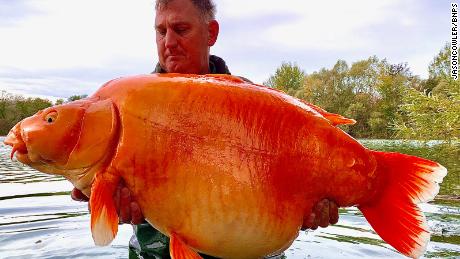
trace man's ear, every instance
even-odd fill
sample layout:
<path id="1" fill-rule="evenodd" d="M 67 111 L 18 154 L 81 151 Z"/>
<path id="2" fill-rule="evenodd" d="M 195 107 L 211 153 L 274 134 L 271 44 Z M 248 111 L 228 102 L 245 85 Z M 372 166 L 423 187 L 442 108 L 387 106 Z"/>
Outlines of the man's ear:
<path id="1" fill-rule="evenodd" d="M 209 34 L 208 45 L 210 47 L 214 45 L 217 40 L 219 32 L 219 25 L 217 21 L 215 20 L 211 20 L 208 25 L 208 30 Z"/>

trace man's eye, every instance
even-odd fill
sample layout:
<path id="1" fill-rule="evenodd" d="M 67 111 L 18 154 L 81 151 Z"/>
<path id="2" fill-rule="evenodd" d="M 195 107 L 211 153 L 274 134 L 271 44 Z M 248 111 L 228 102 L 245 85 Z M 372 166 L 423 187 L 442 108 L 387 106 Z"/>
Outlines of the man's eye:
<path id="1" fill-rule="evenodd" d="M 161 29 L 157 28 L 156 31 L 157 33 L 163 36 L 166 35 L 166 30 L 165 29 Z"/>
<path id="2" fill-rule="evenodd" d="M 175 32 L 180 35 L 185 34 L 188 30 L 188 28 L 177 28 L 176 27 Z"/>

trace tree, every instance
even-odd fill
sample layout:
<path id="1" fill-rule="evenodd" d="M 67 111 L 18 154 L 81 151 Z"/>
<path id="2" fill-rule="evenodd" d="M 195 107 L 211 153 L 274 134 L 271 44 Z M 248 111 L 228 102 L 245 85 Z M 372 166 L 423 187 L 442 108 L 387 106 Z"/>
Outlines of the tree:
<path id="1" fill-rule="evenodd" d="M 358 136 L 364 138 L 368 138 L 373 137 L 372 135 L 373 131 L 371 125 L 369 125 L 369 121 L 375 108 L 375 103 L 376 101 L 374 97 L 368 93 L 359 93 L 354 96 L 353 103 L 349 106 L 344 114 L 347 117 L 355 119 L 357 122 L 356 124 L 347 128 L 348 133 L 354 136 Z"/>
<path id="2" fill-rule="evenodd" d="M 12 98 L 13 99 L 12 95 L 3 90 L 0 93 L 0 119 L 4 119 L 7 117 L 8 111 L 8 107 L 11 103 Z"/>
<path id="3" fill-rule="evenodd" d="M 458 142 L 460 138 L 460 83 L 450 78 L 449 71 L 449 67 L 450 49 L 447 43 L 430 64 L 428 68 L 429 72 L 430 88 L 423 88 L 418 91 L 415 89 L 408 90 L 403 97 L 404 104 L 400 107 L 402 116 L 397 120 L 394 126 L 400 137 L 424 140 L 425 141 L 434 139 L 439 140 L 444 140 L 445 142 L 458 147 Z"/>
<path id="4" fill-rule="evenodd" d="M 345 61 L 341 60 L 337 61 L 333 68 L 329 70 L 324 68 L 317 72 L 306 76 L 304 89 L 305 93 L 304 96 L 306 100 L 318 105 L 331 112 L 338 113 L 354 119 L 358 122 L 355 125 L 344 128 L 348 133 L 356 137 L 363 137 L 386 138 L 393 136 L 393 131 L 391 125 L 397 116 L 404 91 L 420 80 L 416 77 L 413 77 L 406 63 L 396 64 L 389 64 L 385 59 L 380 61 L 377 57 L 373 56 L 367 59 L 354 62 L 349 68 Z"/>
<path id="5" fill-rule="evenodd" d="M 264 85 L 281 90 L 291 95 L 295 96 L 300 91 L 304 84 L 304 80 L 305 74 L 303 70 L 294 63 L 288 62 L 283 62 L 280 67 L 276 70 L 275 74 L 270 76 L 268 80 L 264 84 Z"/>
<path id="6" fill-rule="evenodd" d="M 421 84 L 420 91 L 430 93 L 439 83 L 442 78 L 449 78 L 450 74 L 450 44 L 446 43 L 442 49 L 439 52 L 433 59 L 429 65 L 428 69 L 429 75 L 428 79 L 422 82 Z"/>
<path id="7" fill-rule="evenodd" d="M 371 95 L 375 95 L 376 93 L 375 85 L 376 85 L 378 80 L 378 76 L 380 72 L 382 62 L 375 56 L 372 56 L 365 60 L 358 61 L 352 64 L 352 66 L 349 72 L 350 82 L 352 86 L 354 92 L 359 93 L 367 93 Z"/>
<path id="8" fill-rule="evenodd" d="M 34 114 L 38 111 L 48 107 L 53 104 L 48 100 L 39 98 L 26 98 L 19 96 L 12 95 L 4 91 L 0 91 L 0 135 L 6 135 L 9 131 L 15 124 L 21 120 Z"/>
<path id="9" fill-rule="evenodd" d="M 305 99 L 310 102 L 320 106 L 330 112 L 344 114 L 348 107 L 352 103 L 354 94 L 349 82 L 349 76 L 348 78 L 349 69 L 348 64 L 342 60 L 338 60 L 332 69 L 329 70 L 324 68 L 305 77 L 305 85 L 303 89 Z"/>
<path id="10" fill-rule="evenodd" d="M 396 64 L 389 64 L 385 61 L 381 64 L 383 69 L 379 76 L 379 80 L 375 87 L 379 95 L 379 101 L 378 99 L 376 110 L 379 113 L 374 113 L 370 122 L 373 133 L 374 136 L 380 138 L 389 138 L 393 137 L 395 133 L 392 126 L 399 115 L 399 108 L 403 100 L 405 92 L 407 92 L 411 85 L 412 75 L 406 63 Z"/>
<path id="11" fill-rule="evenodd" d="M 443 85 L 444 90 L 441 94 L 420 92 L 414 89 L 410 89 L 404 97 L 404 105 L 401 106 L 402 111 L 406 113 L 406 119 L 398 121 L 395 125 L 396 129 L 401 137 L 423 140 L 443 140 L 451 144 L 458 144 L 460 137 L 460 82 L 449 79 L 444 79 L 439 82 Z M 447 92 L 450 94 L 445 94 Z"/>
<path id="12" fill-rule="evenodd" d="M 448 78 L 450 75 L 450 54 L 451 56 L 450 48 L 450 44 L 446 43 L 439 53 L 437 54 L 429 65 L 428 70 L 429 74 L 429 78 Z"/>
<path id="13" fill-rule="evenodd" d="M 270 77 L 266 85 L 282 90 L 291 95 L 317 105 L 330 112 L 340 114 L 358 120 L 354 126 L 343 126 L 342 128 L 354 137 L 390 138 L 395 137 L 396 130 L 393 126 L 397 120 L 408 118 L 408 112 L 400 108 L 408 89 L 425 89 L 427 82 L 412 74 L 406 63 L 390 64 L 386 59 L 380 60 L 374 55 L 366 59 L 357 61 L 350 66 L 343 60 L 338 60 L 331 69 L 323 68 L 316 72 L 307 75 L 296 65 L 289 63 L 283 63 L 277 70 L 274 76 Z M 437 76 L 443 71 L 445 55 L 442 51 L 442 58 L 436 58 L 430 66 L 433 74 L 432 80 L 440 82 Z M 451 91 L 446 89 L 446 84 L 438 84 L 430 89 L 437 93 L 449 95 Z"/>
<path id="14" fill-rule="evenodd" d="M 73 95 L 69 97 L 67 101 L 70 102 L 82 99 L 87 97 L 89 95 L 83 94 L 85 95 Z"/>

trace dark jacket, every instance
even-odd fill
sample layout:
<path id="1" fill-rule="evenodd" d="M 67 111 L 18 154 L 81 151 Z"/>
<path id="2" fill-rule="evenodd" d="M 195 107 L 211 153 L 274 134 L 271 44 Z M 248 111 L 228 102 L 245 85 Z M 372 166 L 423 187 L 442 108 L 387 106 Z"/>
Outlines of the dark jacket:
<path id="1" fill-rule="evenodd" d="M 209 60 L 210 74 L 231 74 L 225 62 L 222 58 L 219 57 L 214 55 L 210 55 Z M 159 63 L 158 62 L 153 73 L 166 73 L 166 71 L 161 67 Z"/>

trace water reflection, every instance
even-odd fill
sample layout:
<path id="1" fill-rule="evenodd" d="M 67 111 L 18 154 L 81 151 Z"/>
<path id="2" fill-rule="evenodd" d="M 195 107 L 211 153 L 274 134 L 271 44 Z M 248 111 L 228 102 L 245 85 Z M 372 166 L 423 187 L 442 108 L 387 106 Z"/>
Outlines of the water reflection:
<path id="1" fill-rule="evenodd" d="M 45 174 L 41 173 L 37 173 L 37 171 L 16 161 L 12 161 L 9 159 L 11 151 L 11 148 L 4 145 L 3 142 L 4 137 L 0 137 L 1 144 L 0 149 L 0 168 L 1 172 L 0 177 L 0 183 L 23 183 L 40 182 L 61 181 L 64 179 L 59 176 Z"/>
<path id="2" fill-rule="evenodd" d="M 86 203 L 71 201 L 69 193 L 73 186 L 61 177 L 47 175 L 31 169 L 19 163 L 9 160 L 10 150 L 0 143 L 0 258 L 128 258 L 128 252 L 127 244 L 132 232 L 130 226 L 124 225 L 120 226 L 119 234 L 111 245 L 107 247 L 96 247 L 93 243 L 89 227 L 89 216 Z M 381 240 L 370 227 L 358 209 L 354 208 L 340 209 L 340 221 L 337 225 L 315 231 L 301 232 L 293 244 L 286 252 L 287 258 L 404 258 L 391 247 Z M 433 234 L 425 254 L 425 258 L 433 258 L 460 257 L 460 202 L 450 199 L 446 199 L 423 205 L 422 208 L 426 215 Z M 453 182 L 451 186 L 458 186 L 458 182 Z"/>

